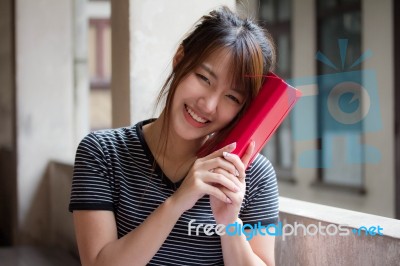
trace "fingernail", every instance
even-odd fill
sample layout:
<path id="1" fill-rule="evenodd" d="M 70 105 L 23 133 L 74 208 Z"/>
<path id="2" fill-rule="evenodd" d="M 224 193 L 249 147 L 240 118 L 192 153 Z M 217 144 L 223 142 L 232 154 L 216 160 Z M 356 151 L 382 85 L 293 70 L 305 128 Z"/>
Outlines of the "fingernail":
<path id="1" fill-rule="evenodd" d="M 227 158 L 231 155 L 227 152 L 223 152 L 223 156 L 226 158 Z"/>
<path id="2" fill-rule="evenodd" d="M 240 188 L 239 187 L 235 185 L 234 188 L 235 193 L 236 192 L 240 191 Z"/>
<path id="3" fill-rule="evenodd" d="M 228 197 L 227 196 L 226 201 L 227 203 L 231 204 L 232 202 L 230 198 Z"/>
<path id="4" fill-rule="evenodd" d="M 229 148 L 235 148 L 236 146 L 236 142 L 231 143 L 228 147 Z"/>

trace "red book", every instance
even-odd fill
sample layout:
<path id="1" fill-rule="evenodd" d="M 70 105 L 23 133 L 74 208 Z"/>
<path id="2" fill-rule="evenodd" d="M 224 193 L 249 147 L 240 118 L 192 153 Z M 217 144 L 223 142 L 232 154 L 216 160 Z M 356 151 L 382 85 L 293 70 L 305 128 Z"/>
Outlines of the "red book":
<path id="1" fill-rule="evenodd" d="M 269 73 L 265 79 L 264 84 L 246 112 L 226 138 L 215 147 L 212 152 L 217 150 L 231 143 L 236 142 L 236 149 L 232 152 L 240 157 L 243 156 L 248 146 L 253 139 L 255 142 L 255 149 L 249 164 L 251 163 L 256 155 L 268 141 L 301 96 L 301 92 L 286 83 L 284 80 L 272 73 Z"/>

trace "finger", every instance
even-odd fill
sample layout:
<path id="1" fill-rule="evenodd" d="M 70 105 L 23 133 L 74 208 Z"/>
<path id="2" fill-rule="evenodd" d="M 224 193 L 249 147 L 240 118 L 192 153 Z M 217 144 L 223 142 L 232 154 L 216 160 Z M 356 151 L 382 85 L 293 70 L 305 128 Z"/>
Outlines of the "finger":
<path id="1" fill-rule="evenodd" d="M 211 173 L 210 171 L 210 173 L 206 175 L 203 179 L 203 183 L 204 182 L 211 185 L 217 184 L 222 186 L 234 192 L 236 192 L 240 190 L 240 184 L 237 185 L 234 181 L 227 177 L 223 174 L 217 173 Z"/>
<path id="2" fill-rule="evenodd" d="M 204 190 L 206 194 L 213 196 L 222 201 L 228 204 L 232 204 L 232 200 L 223 192 L 222 193 L 222 189 L 225 189 L 225 191 L 231 191 L 222 187 L 218 187 L 205 183 L 203 183 L 205 186 Z"/>
<path id="3" fill-rule="evenodd" d="M 202 159 L 207 160 L 215 158 L 220 157 L 222 156 L 223 152 L 231 152 L 235 150 L 236 146 L 236 142 L 234 142 L 222 148 L 202 158 Z"/>
<path id="4" fill-rule="evenodd" d="M 223 175 L 234 183 L 235 183 L 236 186 L 240 187 L 242 184 L 237 177 L 237 176 L 232 174 L 224 169 L 220 168 L 215 168 L 217 169 L 213 169 L 213 172 L 218 174 L 222 174 Z"/>
<path id="5" fill-rule="evenodd" d="M 235 169 L 235 176 L 242 178 L 245 176 L 245 167 L 242 161 L 238 155 L 232 153 L 224 152 L 223 155 L 224 159 L 230 162 L 234 165 Z"/>
<path id="6" fill-rule="evenodd" d="M 242 204 L 244 197 L 245 191 L 233 192 L 221 186 L 220 191 L 225 195 L 231 200 L 232 204 L 238 204 L 236 205 Z"/>
<path id="7" fill-rule="evenodd" d="M 236 176 L 239 174 L 234 164 L 231 162 L 225 159 L 221 156 L 219 156 L 219 157 L 207 160 L 208 161 L 203 161 L 201 167 L 203 169 L 209 170 L 214 169 L 221 168 L 227 171 Z"/>
<path id="8" fill-rule="evenodd" d="M 252 141 L 248 146 L 245 153 L 242 157 L 242 161 L 245 167 L 246 169 L 254 152 L 255 146 L 255 141 Z"/>

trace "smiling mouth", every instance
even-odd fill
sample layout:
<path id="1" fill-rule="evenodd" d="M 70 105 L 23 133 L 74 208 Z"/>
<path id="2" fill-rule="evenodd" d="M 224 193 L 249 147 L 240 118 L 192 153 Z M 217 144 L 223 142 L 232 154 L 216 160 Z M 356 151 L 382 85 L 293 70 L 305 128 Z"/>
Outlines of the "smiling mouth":
<path id="1" fill-rule="evenodd" d="M 187 112 L 191 117 L 192 118 L 197 122 L 199 123 L 206 124 L 210 122 L 210 121 L 197 115 L 195 112 L 186 105 L 185 104 L 185 109 Z"/>

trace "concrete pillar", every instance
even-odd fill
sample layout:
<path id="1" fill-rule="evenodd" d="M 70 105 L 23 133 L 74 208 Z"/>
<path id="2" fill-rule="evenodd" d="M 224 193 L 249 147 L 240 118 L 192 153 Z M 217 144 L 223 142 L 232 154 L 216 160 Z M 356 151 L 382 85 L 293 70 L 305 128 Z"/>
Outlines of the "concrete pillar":
<path id="1" fill-rule="evenodd" d="M 130 67 L 130 56 L 129 58 L 130 51 L 129 47 L 130 41 L 129 7 L 131 1 L 127 0 L 119 0 L 117 1 L 111 1 L 111 7 L 112 49 L 112 78 L 111 82 L 112 108 L 112 128 L 120 127 L 129 125 L 131 120 L 130 115 Z"/>
<path id="2" fill-rule="evenodd" d="M 293 79 L 304 77 L 308 77 L 317 75 L 315 55 L 317 51 L 316 42 L 317 35 L 316 14 L 315 10 L 316 0 L 306 0 L 302 1 L 292 1 L 291 31 L 292 63 L 291 70 Z M 316 137 L 317 129 L 317 97 L 315 97 L 313 104 L 309 106 L 306 116 L 311 118 L 310 121 L 315 121 L 306 127 L 314 127 L 315 137 L 310 136 L 310 140 L 305 141 L 294 138 L 293 145 L 294 156 L 293 175 L 296 181 L 296 186 L 292 183 L 284 182 L 279 182 L 280 195 L 306 200 L 321 200 L 316 196 L 313 195 L 313 190 L 309 185 L 317 179 L 318 169 L 314 168 L 306 168 L 299 166 L 300 155 L 305 151 L 317 149 Z M 298 121 L 305 121 L 302 118 L 305 114 L 297 112 L 295 107 L 291 114 L 292 116 L 291 125 L 293 130 L 304 126 Z M 298 87 L 304 95 L 316 95 L 318 91 L 315 83 L 310 85 Z"/>
<path id="3" fill-rule="evenodd" d="M 363 68 L 376 71 L 377 86 L 382 123 L 382 130 L 375 132 L 366 132 L 364 137 L 365 143 L 378 149 L 382 155 L 381 160 L 378 164 L 365 163 L 365 180 L 368 193 L 368 197 L 364 203 L 367 207 L 362 210 L 384 216 L 391 217 L 395 217 L 395 192 L 394 187 L 395 183 L 394 162 L 394 89 L 394 65 L 393 56 L 394 50 L 393 21 L 393 4 L 392 0 L 377 1 L 369 0 L 362 0 L 362 26 L 363 30 L 362 35 L 363 53 L 368 49 L 372 51 L 373 55 L 363 62 Z M 372 124 L 377 121 L 371 120 Z M 364 123 L 368 123 L 367 119 Z"/>
<path id="4" fill-rule="evenodd" d="M 50 160 L 73 161 L 75 149 L 74 141 L 73 104 L 73 46 L 72 29 L 73 25 L 72 16 L 73 9 L 72 2 L 68 0 L 53 1 L 49 0 L 36 1 L 24 0 L 16 0 L 16 7 L 15 31 L 16 37 L 16 79 L 17 95 L 16 99 L 17 113 L 17 130 L 16 134 L 17 142 L 17 191 L 19 243 L 44 243 L 48 237 L 49 223 L 49 206 L 48 179 L 46 175 L 46 168 Z"/>
<path id="5" fill-rule="evenodd" d="M 317 75 L 315 55 L 317 51 L 316 42 L 317 35 L 316 14 L 315 10 L 316 0 L 306 0 L 302 1 L 293 1 L 292 18 L 291 22 L 292 40 L 292 56 L 293 60 L 292 71 L 292 78 L 304 77 Z M 294 141 L 294 164 L 294 176 L 299 176 L 298 180 L 298 186 L 305 190 L 309 190 L 310 183 L 317 179 L 317 168 L 309 168 L 299 167 L 299 158 L 301 153 L 308 150 L 313 150 L 317 149 L 317 111 L 317 97 L 315 97 L 314 105 L 310 106 L 307 115 L 313 117 L 311 120 L 316 122 L 307 126 L 314 127 L 315 137 L 311 137 L 309 141 Z M 303 93 L 303 95 L 315 95 L 318 93 L 316 84 L 305 86 L 299 88 Z M 293 119 L 292 122 L 293 127 L 301 127 L 305 125 L 302 125 L 295 122 L 299 121 L 303 121 L 300 116 L 305 115 L 294 111 L 292 114 Z"/>
<path id="6" fill-rule="evenodd" d="M 174 0 L 170 1 L 156 0 L 147 1 L 133 0 L 125 0 L 123 1 L 112 1 L 112 58 L 113 67 L 112 74 L 113 127 L 130 125 L 142 120 L 154 116 L 154 101 L 162 85 L 170 70 L 172 58 L 183 36 L 200 17 L 214 8 L 224 4 L 235 9 L 235 0 L 198 0 L 184 1 Z"/>

